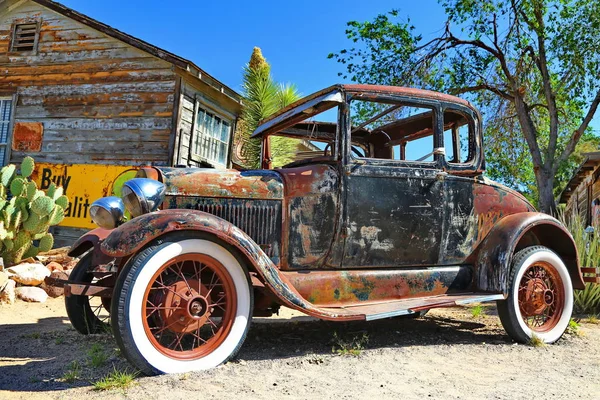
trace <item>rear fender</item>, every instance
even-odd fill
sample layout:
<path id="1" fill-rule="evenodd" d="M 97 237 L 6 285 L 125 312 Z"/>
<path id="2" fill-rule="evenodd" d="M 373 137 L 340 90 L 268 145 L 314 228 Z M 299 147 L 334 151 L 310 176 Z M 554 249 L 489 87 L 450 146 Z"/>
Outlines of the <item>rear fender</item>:
<path id="1" fill-rule="evenodd" d="M 515 253 L 523 248 L 533 245 L 542 245 L 548 247 L 559 255 L 569 271 L 574 289 L 581 289 L 585 287 L 580 267 L 577 249 L 570 233 L 558 220 L 546 214 L 534 212 L 527 212 L 509 215 L 501 219 L 490 231 L 476 251 L 476 290 L 481 291 L 508 294 L 512 258 Z"/>
<path id="2" fill-rule="evenodd" d="M 296 290 L 259 246 L 243 231 L 229 222 L 211 214 L 194 210 L 170 209 L 146 214 L 136 218 L 120 226 L 112 231 L 101 244 L 100 248 L 102 252 L 108 256 L 118 258 L 131 257 L 152 241 L 170 232 L 185 231 L 196 231 L 209 233 L 236 249 L 246 260 L 249 268 L 257 273 L 260 280 L 284 305 L 322 319 L 361 319 L 356 317 L 344 317 L 319 308 L 306 301 Z"/>

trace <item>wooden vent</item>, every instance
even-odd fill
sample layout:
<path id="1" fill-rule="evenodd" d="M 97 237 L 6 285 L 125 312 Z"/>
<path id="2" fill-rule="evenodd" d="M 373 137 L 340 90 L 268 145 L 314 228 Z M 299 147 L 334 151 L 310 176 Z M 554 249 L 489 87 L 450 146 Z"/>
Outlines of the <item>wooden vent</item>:
<path id="1" fill-rule="evenodd" d="M 36 49 L 39 36 L 38 23 L 28 23 L 26 24 L 21 24 L 15 25 L 11 51 L 16 52 L 27 52 L 32 51 Z"/>

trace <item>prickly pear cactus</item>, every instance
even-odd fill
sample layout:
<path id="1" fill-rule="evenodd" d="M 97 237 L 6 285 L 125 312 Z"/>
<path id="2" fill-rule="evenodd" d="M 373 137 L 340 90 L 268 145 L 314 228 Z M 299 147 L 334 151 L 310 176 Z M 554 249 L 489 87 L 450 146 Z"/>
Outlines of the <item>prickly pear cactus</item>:
<path id="1" fill-rule="evenodd" d="M 65 211 L 69 205 L 68 197 L 63 194 L 63 189 L 52 183 L 46 193 L 38 189 L 36 183 L 29 180 L 35 168 L 34 160 L 30 157 L 25 157 L 18 170 L 14 164 L 7 165 L 0 170 L 0 254 L 7 265 L 16 264 L 24 258 L 33 257 L 39 253 L 51 250 L 54 243 L 54 237 L 48 231 L 49 227 L 60 223 L 64 219 Z"/>

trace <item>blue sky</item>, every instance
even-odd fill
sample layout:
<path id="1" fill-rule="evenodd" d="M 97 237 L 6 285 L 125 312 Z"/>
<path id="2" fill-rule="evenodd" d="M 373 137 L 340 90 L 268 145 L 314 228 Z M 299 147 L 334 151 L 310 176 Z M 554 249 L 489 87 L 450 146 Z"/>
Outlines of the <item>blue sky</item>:
<path id="1" fill-rule="evenodd" d="M 342 70 L 335 61 L 327 59 L 327 55 L 350 45 L 345 36 L 346 23 L 351 20 L 371 20 L 378 14 L 397 8 L 410 18 L 418 30 L 426 35 L 435 33 L 444 27 L 444 12 L 435 0 L 408 1 L 376 0 L 333 0 L 291 2 L 287 1 L 213 1 L 169 2 L 154 0 L 106 0 L 100 1 L 78 0 L 58 0 L 65 5 L 118 29 L 191 60 L 204 70 L 235 90 L 240 91 L 242 68 L 248 61 L 254 46 L 261 47 L 266 58 L 271 64 L 274 77 L 277 81 L 295 83 L 302 94 L 307 95 L 322 88 L 342 81 L 336 74 Z"/>

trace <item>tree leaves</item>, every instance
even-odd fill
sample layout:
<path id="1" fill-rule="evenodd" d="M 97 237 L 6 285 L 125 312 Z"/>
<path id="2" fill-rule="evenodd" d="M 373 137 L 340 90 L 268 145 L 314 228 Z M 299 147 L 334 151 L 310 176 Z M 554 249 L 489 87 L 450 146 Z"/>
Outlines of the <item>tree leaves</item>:
<path id="1" fill-rule="evenodd" d="M 379 15 L 372 21 L 348 23 L 346 34 L 353 46 L 328 56 L 344 66 L 343 77 L 359 82 L 418 87 L 463 95 L 478 105 L 483 114 L 489 147 L 487 153 L 489 170 L 492 175 L 535 198 L 537 189 L 555 186 L 558 193 L 573 167 L 579 143 L 589 143 L 596 138 L 589 130 L 589 123 L 600 103 L 600 2 L 589 0 L 439 0 L 448 17 L 446 25 L 439 35 L 425 42 L 408 19 L 400 19 L 398 10 Z M 542 210 L 549 212 L 555 207 L 551 192 L 543 189 L 544 197 L 538 202 Z"/>

